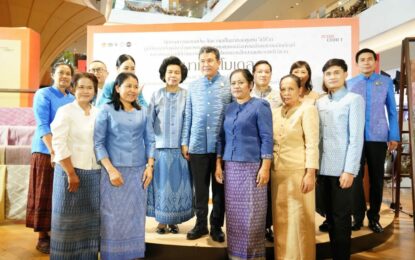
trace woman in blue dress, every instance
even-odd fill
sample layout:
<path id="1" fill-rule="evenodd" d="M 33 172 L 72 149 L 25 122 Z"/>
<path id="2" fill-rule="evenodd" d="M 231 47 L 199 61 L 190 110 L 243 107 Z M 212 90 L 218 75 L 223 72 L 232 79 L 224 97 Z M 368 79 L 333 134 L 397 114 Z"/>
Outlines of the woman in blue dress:
<path id="1" fill-rule="evenodd" d="M 38 241 L 36 247 L 37 250 L 43 253 L 49 253 L 50 247 L 50 238 L 48 233 L 51 229 L 52 196 L 54 151 L 52 147 L 52 135 L 50 126 L 59 107 L 65 105 L 74 101 L 74 96 L 68 91 L 74 71 L 70 64 L 59 62 L 53 66 L 52 70 L 53 86 L 40 89 L 35 93 L 33 104 L 33 110 L 36 121 L 36 128 L 34 136 L 32 140 L 32 151 L 28 198 L 26 216 L 26 226 L 34 229 L 38 234 Z"/>
<path id="2" fill-rule="evenodd" d="M 161 80 L 166 83 L 165 87 L 153 93 L 149 108 L 149 119 L 154 129 L 156 144 L 154 178 L 153 182 L 150 184 L 148 192 L 148 204 L 147 215 L 154 217 L 159 223 L 156 233 L 163 234 L 169 231 L 175 234 L 179 232 L 177 224 L 188 220 L 193 216 L 192 203 L 192 189 L 190 176 L 187 162 L 181 153 L 181 135 L 183 123 L 187 90 L 180 88 L 179 83 L 183 82 L 187 76 L 187 67 L 176 57 L 171 56 L 165 59 L 162 63 L 159 70 Z"/>
<path id="3" fill-rule="evenodd" d="M 137 77 L 131 73 L 121 73 L 116 77 L 111 103 L 103 105 L 97 117 L 95 126 L 94 137 L 96 155 L 97 159 L 102 165 L 100 191 L 101 235 L 100 254 L 102 259 L 131 259 L 144 257 L 145 249 L 145 219 L 146 215 L 147 187 L 152 179 L 154 163 L 154 136 L 152 128 L 147 118 L 147 110 L 139 106 L 136 100 L 139 92 L 138 81 Z"/>
<path id="4" fill-rule="evenodd" d="M 127 72 L 135 74 L 135 62 L 134 58 L 130 55 L 126 54 L 121 54 L 118 58 L 116 62 L 116 67 L 117 73 L 125 73 Z M 100 99 L 99 99 L 97 103 L 97 107 L 101 107 L 104 104 L 111 102 L 115 82 L 113 81 L 107 83 L 103 86 L 102 95 Z M 148 106 L 142 94 L 142 87 L 141 89 L 140 87 L 137 101 L 139 105 L 143 107 L 147 107 Z"/>

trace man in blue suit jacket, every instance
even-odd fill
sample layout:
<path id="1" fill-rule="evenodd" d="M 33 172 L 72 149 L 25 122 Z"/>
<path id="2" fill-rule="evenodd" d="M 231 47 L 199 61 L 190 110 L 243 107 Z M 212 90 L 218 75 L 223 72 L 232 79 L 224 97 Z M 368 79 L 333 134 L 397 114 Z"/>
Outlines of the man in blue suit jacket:
<path id="1" fill-rule="evenodd" d="M 394 90 L 394 86 L 391 79 L 385 76 L 375 73 L 377 62 L 376 53 L 370 49 L 363 49 L 356 53 L 355 59 L 360 71 L 359 75 L 351 79 L 347 82 L 347 86 L 350 91 L 362 95 L 366 103 L 365 116 L 365 121 L 364 144 L 361 161 L 361 167 L 354 184 L 354 205 L 353 210 L 354 222 L 352 226 L 352 230 L 358 230 L 362 227 L 366 209 L 362 180 L 364 173 L 364 165 L 367 161 L 369 174 L 370 188 L 370 207 L 367 213 L 370 229 L 377 233 L 383 232 L 383 228 L 379 223 L 379 213 L 382 201 L 383 189 L 384 164 L 387 150 L 392 151 L 396 149 L 400 139 Z M 387 112 L 386 118 L 385 107 Z"/>

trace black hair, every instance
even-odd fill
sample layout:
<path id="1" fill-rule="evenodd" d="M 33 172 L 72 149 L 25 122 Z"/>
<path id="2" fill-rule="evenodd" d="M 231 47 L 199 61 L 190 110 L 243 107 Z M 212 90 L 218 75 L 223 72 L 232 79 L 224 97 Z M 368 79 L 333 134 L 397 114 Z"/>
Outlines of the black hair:
<path id="1" fill-rule="evenodd" d="M 55 73 L 56 69 L 60 66 L 65 66 L 69 67 L 69 68 L 71 72 L 71 76 L 75 75 L 74 74 L 74 68 L 69 64 L 62 61 L 59 61 L 54 64 L 53 63 L 51 74 L 52 72 L 52 76 Z"/>
<path id="2" fill-rule="evenodd" d="M 284 76 L 280 79 L 279 85 L 281 86 L 282 81 L 287 78 L 290 78 L 295 81 L 295 82 L 299 89 L 300 87 L 301 89 L 301 79 L 297 76 L 293 74 L 289 74 Z"/>
<path id="3" fill-rule="evenodd" d="M 254 80 L 254 78 L 250 71 L 247 69 L 237 69 L 233 71 L 232 71 L 229 77 L 230 81 L 232 77 L 235 73 L 242 73 L 243 77 L 247 80 L 249 84 L 252 84 Z"/>
<path id="4" fill-rule="evenodd" d="M 118 75 L 115 80 L 112 91 L 111 102 L 114 106 L 115 111 L 116 110 L 117 112 L 120 108 L 124 110 L 124 107 L 120 99 L 120 95 L 116 90 L 116 86 L 120 87 L 123 83 L 123 82 L 129 78 L 133 78 L 137 80 L 138 83 L 138 79 L 136 75 L 132 73 L 128 72 L 124 72 L 119 74 Z M 131 104 L 135 109 L 140 110 L 141 108 L 139 104 L 138 105 L 137 100 L 134 100 Z"/>
<path id="5" fill-rule="evenodd" d="M 131 60 L 135 65 L 135 61 L 134 59 L 131 55 L 125 54 L 123 54 L 119 56 L 116 62 L 116 66 L 118 69 L 121 65 L 123 63 L 128 60 Z"/>
<path id="6" fill-rule="evenodd" d="M 346 63 L 343 59 L 333 58 L 335 59 L 331 59 L 326 62 L 323 67 L 322 70 L 323 73 L 331 67 L 333 66 L 337 66 L 341 68 L 345 72 L 347 72 L 348 68 L 347 64 Z M 323 79 L 323 83 L 322 88 L 324 92 L 328 92 L 328 88 L 325 85 Z M 346 81 L 345 84 L 346 86 Z"/>
<path id="7" fill-rule="evenodd" d="M 199 56 L 200 58 L 201 54 L 206 53 L 214 53 L 214 54 L 216 58 L 216 60 L 220 60 L 220 54 L 218 49 L 214 47 L 210 46 L 205 46 L 201 47 L 201 48 L 199 52 Z"/>
<path id="8" fill-rule="evenodd" d="M 253 67 L 252 72 L 253 73 L 255 73 L 256 69 L 256 67 L 262 64 L 265 64 L 269 66 L 271 73 L 272 71 L 272 67 L 270 63 L 268 61 L 264 60 L 260 60 L 256 62 Z"/>
<path id="9" fill-rule="evenodd" d="M 311 68 L 307 62 L 305 61 L 299 60 L 301 61 L 297 61 L 292 64 L 290 70 L 290 74 L 292 74 L 293 70 L 294 70 L 298 68 L 305 67 L 308 73 L 309 78 L 308 79 L 305 84 L 305 88 L 308 90 L 312 90 L 313 86 L 312 87 L 311 79 L 312 75 Z M 301 88 L 301 85 L 300 86 Z"/>
<path id="10" fill-rule="evenodd" d="M 181 83 L 187 78 L 188 70 L 186 66 L 182 63 L 180 59 L 174 56 L 171 56 L 164 59 L 159 69 L 160 77 L 160 79 L 164 82 L 166 82 L 165 77 L 166 71 L 168 66 L 171 65 L 177 65 L 180 67 L 181 73 L 181 79 L 180 83 Z"/>
<path id="11" fill-rule="evenodd" d="M 98 80 L 94 74 L 85 72 L 81 72 L 83 73 L 76 73 L 73 78 L 72 80 L 72 84 L 74 91 L 78 85 L 78 81 L 83 78 L 87 78 L 91 80 L 93 84 L 94 88 L 94 92 L 96 96 L 98 88 Z"/>
<path id="12" fill-rule="evenodd" d="M 375 61 L 377 60 L 377 56 L 375 52 L 371 49 L 367 48 L 365 48 L 360 50 L 356 53 L 355 58 L 355 60 L 357 64 L 360 55 L 364 53 L 371 53 L 373 56 Z"/>
<path id="13" fill-rule="evenodd" d="M 342 68 L 344 72 L 347 72 L 348 68 L 347 64 L 346 63 L 343 59 L 334 58 L 329 60 L 323 65 L 322 71 L 323 73 L 331 67 L 334 66 L 338 66 Z"/>

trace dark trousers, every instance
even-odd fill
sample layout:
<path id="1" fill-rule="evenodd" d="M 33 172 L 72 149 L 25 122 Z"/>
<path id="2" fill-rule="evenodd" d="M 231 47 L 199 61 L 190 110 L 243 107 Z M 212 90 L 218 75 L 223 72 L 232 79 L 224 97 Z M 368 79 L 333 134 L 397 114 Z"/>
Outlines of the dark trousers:
<path id="1" fill-rule="evenodd" d="M 334 260 L 346 260 L 350 259 L 351 237 L 351 205 L 353 196 L 352 192 L 352 188 L 344 189 L 340 188 L 339 177 L 323 176 L 318 176 L 318 186 L 324 196 L 322 198 L 322 202 L 324 206 L 329 228 L 330 246 L 331 244 L 332 255 Z"/>
<path id="2" fill-rule="evenodd" d="M 220 227 L 224 225 L 224 188 L 222 184 L 217 183 L 214 176 L 216 165 L 217 154 L 212 153 L 210 154 L 190 154 L 190 167 L 193 181 L 194 191 L 194 206 L 197 219 L 196 225 L 207 227 L 208 208 L 209 192 L 210 180 L 212 180 L 213 209 L 210 215 L 210 226 Z"/>
<path id="3" fill-rule="evenodd" d="M 271 189 L 271 177 L 268 184 L 267 193 L 267 205 L 266 222 L 266 229 L 271 228 L 272 224 L 272 206 Z"/>
<path id="4" fill-rule="evenodd" d="M 386 157 L 387 145 L 385 142 L 365 142 L 362 152 L 360 171 L 357 177 L 355 178 L 353 188 L 353 214 L 356 222 L 362 222 L 364 218 L 366 209 L 366 205 L 363 187 L 364 166 L 367 162 L 368 168 L 370 189 L 369 196 L 370 207 L 367 212 L 367 216 L 369 220 L 379 221 L 380 215 L 379 216 L 383 195 L 384 162 Z"/>

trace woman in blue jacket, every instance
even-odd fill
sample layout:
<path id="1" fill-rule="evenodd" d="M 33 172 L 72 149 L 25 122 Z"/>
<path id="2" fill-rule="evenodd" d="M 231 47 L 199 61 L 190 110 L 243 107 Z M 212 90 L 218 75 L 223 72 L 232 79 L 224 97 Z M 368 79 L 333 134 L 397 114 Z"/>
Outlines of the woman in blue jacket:
<path id="1" fill-rule="evenodd" d="M 151 126 L 147 118 L 147 111 L 136 102 L 139 90 L 137 77 L 131 73 L 122 73 L 117 76 L 114 87 L 111 102 L 102 106 L 96 120 L 94 138 L 97 161 L 102 165 L 100 190 L 101 202 L 101 259 L 131 259 L 144 257 L 145 245 L 144 241 L 147 192 L 147 187 L 152 179 L 154 162 L 154 137 Z"/>
<path id="2" fill-rule="evenodd" d="M 230 104 L 226 110 L 224 120 L 221 137 L 218 143 L 218 156 L 215 176 L 217 181 L 224 184 L 225 196 L 226 229 L 228 238 L 228 253 L 230 258 L 247 259 L 265 259 L 265 228 L 267 197 L 267 184 L 269 180 L 273 146 L 273 139 L 272 116 L 269 103 L 261 99 L 251 97 L 250 92 L 253 86 L 253 76 L 247 69 L 239 69 L 232 72 L 230 76 L 231 91 L 235 101 Z M 222 159 L 224 162 L 224 172 L 222 168 Z"/>

